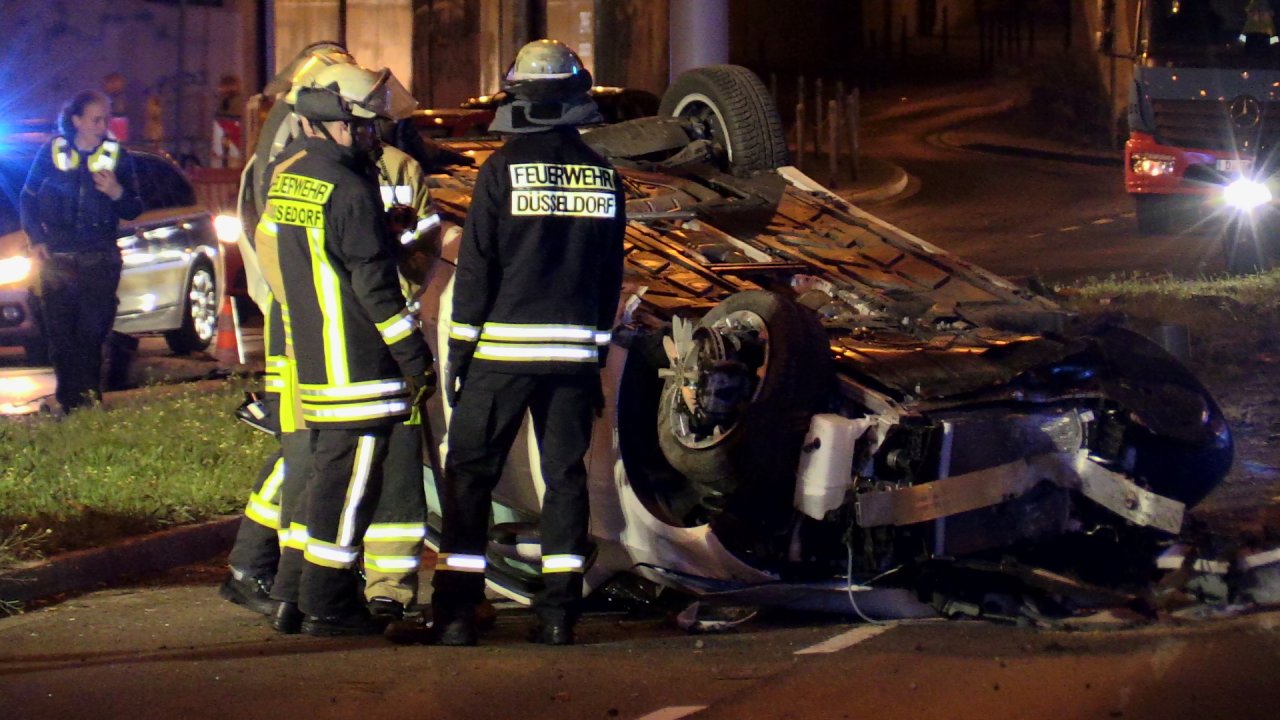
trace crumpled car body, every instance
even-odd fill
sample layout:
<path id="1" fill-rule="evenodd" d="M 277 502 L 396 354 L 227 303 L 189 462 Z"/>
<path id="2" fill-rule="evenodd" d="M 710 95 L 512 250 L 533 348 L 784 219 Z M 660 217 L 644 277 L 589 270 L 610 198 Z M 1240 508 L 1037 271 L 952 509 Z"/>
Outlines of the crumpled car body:
<path id="1" fill-rule="evenodd" d="M 634 597 L 668 589 L 707 599 L 850 612 L 870 618 L 922 616 L 1005 602 L 1012 588 L 1028 588 L 1046 606 L 1076 602 L 1131 603 L 1151 577 L 1156 550 L 1180 533 L 1185 514 L 1224 478 L 1232 462 L 1231 430 L 1214 400 L 1190 372 L 1158 345 L 1110 320 L 1083 318 L 854 207 L 785 163 L 785 137 L 759 82 L 742 68 L 718 65 L 677 81 L 662 102 L 664 115 L 585 131 L 588 142 L 618 165 L 627 186 L 626 280 L 604 382 L 607 400 L 587 459 L 596 554 L 586 576 L 591 589 Z M 510 597 L 526 602 L 538 586 L 537 512 L 543 489 L 532 436 L 521 435 L 495 495 L 489 583 Z M 434 176 L 433 196 L 445 215 L 463 221 L 477 168 L 461 167 Z M 444 347 L 452 282 L 443 264 L 427 290 L 428 320 Z M 489 139 L 452 147 L 480 160 L 497 145 Z M 430 540 L 437 536 L 439 503 L 433 496 Z M 436 407 L 437 429 L 448 410 Z"/>

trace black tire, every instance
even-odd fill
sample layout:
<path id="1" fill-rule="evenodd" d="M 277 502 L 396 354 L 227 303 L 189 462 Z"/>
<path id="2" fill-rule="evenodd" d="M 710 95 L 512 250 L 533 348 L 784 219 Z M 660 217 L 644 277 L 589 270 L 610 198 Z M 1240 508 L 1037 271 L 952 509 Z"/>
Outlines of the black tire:
<path id="1" fill-rule="evenodd" d="M 1175 223 L 1177 207 L 1173 197 L 1157 195 L 1135 195 L 1138 232 L 1143 235 L 1169 234 L 1175 227 Z"/>
<path id="2" fill-rule="evenodd" d="M 789 154 L 780 116 L 766 88 L 757 76 L 746 68 L 735 65 L 714 65 L 688 71 L 679 76 L 663 96 L 658 115 L 694 118 L 705 122 L 715 143 L 727 152 L 728 170 L 743 177 L 762 170 L 769 170 L 789 164 Z"/>
<path id="3" fill-rule="evenodd" d="M 218 311 L 217 302 L 217 282 L 212 266 L 204 261 L 198 261 L 194 266 L 187 280 L 182 325 L 175 330 L 164 332 L 164 338 L 171 351 L 179 356 L 206 349 L 216 336 Z"/>
<path id="4" fill-rule="evenodd" d="M 731 317 L 749 316 L 762 321 L 768 335 L 764 355 L 750 401 L 722 435 L 693 443 L 685 427 L 678 379 L 669 378 L 664 388 L 658 418 L 658 444 L 671 466 L 686 477 L 710 515 L 725 513 L 758 529 L 777 530 L 791 518 L 795 478 L 801 447 L 813 414 L 820 408 L 831 386 L 831 356 L 827 336 L 814 315 L 788 299 L 767 291 L 749 291 L 731 296 L 700 320 L 699 327 L 709 328 Z"/>

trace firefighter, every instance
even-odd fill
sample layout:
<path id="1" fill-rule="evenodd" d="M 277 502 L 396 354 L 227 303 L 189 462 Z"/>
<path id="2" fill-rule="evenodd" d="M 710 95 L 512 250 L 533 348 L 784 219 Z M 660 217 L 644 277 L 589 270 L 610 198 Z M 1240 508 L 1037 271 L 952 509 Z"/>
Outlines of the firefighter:
<path id="1" fill-rule="evenodd" d="M 250 295 L 263 314 L 265 359 L 264 392 L 260 400 L 242 405 L 240 416 L 279 438 L 282 446 L 267 459 L 254 482 L 229 558 L 229 572 L 219 591 L 222 598 L 269 616 L 281 608 L 270 597 L 282 553 L 296 555 L 295 562 L 299 568 L 306 535 L 296 508 L 282 508 L 281 496 L 298 497 L 299 482 L 307 476 L 311 449 L 291 391 L 295 384 L 292 354 L 287 347 L 286 319 L 281 305 L 272 294 L 260 270 L 251 238 L 266 201 L 265 169 L 297 132 L 298 123 L 287 97 L 290 90 L 309 83 L 319 71 L 332 65 L 355 62 L 345 49 L 336 43 L 321 42 L 308 45 L 268 84 L 266 91 L 277 96 L 259 137 L 255 154 L 250 157 L 242 174 L 237 211 L 245 231 L 238 240 Z M 286 629 L 297 623 L 285 618 Z"/>
<path id="2" fill-rule="evenodd" d="M 280 438 L 282 447 L 267 460 L 254 483 L 229 559 L 230 570 L 219 591 L 223 598 L 269 616 L 281 609 L 269 598 L 282 550 L 300 568 L 306 533 L 297 508 L 281 508 L 281 495 L 298 496 L 296 478 L 306 476 L 310 455 L 305 433 L 292 434 L 306 428 L 290 399 L 281 404 L 281 391 L 292 386 L 292 359 L 286 351 L 284 317 L 258 269 L 250 232 L 240 239 L 249 283 L 266 319 L 264 342 L 266 353 L 265 392 L 259 401 L 247 402 L 239 411 L 241 419 Z M 425 498 L 422 491 L 420 428 L 413 424 L 396 428 L 387 462 L 388 471 L 408 493 L 391 493 L 380 502 L 365 540 L 364 570 L 369 608 L 381 617 L 400 620 L 416 598 L 418 563 L 425 531 Z M 399 150 L 387 146 L 375 161 L 384 203 L 409 202 L 397 216 L 408 217 L 408 227 L 396 228 L 394 235 L 405 239 L 398 254 L 403 277 L 425 272 L 438 254 L 439 217 L 432 207 L 422 167 Z M 328 66 L 355 62 L 341 47 L 328 42 L 311 45 L 267 87 L 282 90 L 257 146 L 269 164 L 298 129 L 298 121 L 291 109 L 298 89 L 309 84 Z M 255 192 L 256 153 L 244 175 L 240 192 L 241 220 L 251 228 L 265 203 L 265 184 L 261 193 Z M 400 118 L 413 108 L 412 101 L 397 91 L 393 114 Z M 288 631 L 293 624 L 287 618 L 276 623 Z M 416 290 L 408 286 L 406 298 Z"/>
<path id="3" fill-rule="evenodd" d="M 308 430 L 312 461 L 299 504 L 305 516 L 304 560 L 294 582 L 284 582 L 294 571 L 283 558 L 271 596 L 282 602 L 276 629 L 299 617 L 301 632 L 316 635 L 360 634 L 382 631 L 357 597 L 354 567 L 383 481 L 383 468 L 394 427 L 410 419 L 417 402 L 435 390 L 431 356 L 405 304 L 397 278 L 394 247 L 387 233 L 377 186 L 367 172 L 378 139 L 373 119 L 389 117 L 398 98 L 388 70 L 378 72 L 342 63 L 318 72 L 312 85 L 298 89 L 294 106 L 305 136 L 290 144 L 270 167 L 267 202 L 254 236 L 260 266 L 273 294 L 283 299 L 296 368 L 298 405 Z"/>
<path id="4" fill-rule="evenodd" d="M 499 108 L 491 129 L 511 136 L 480 170 L 464 229 L 456 270 L 445 389 L 453 410 L 443 491 L 443 536 L 433 586 L 434 640 L 441 645 L 476 644 L 475 608 L 482 598 L 491 495 L 526 411 L 531 413 L 545 485 L 541 526 L 543 588 L 533 600 L 538 623 L 531 640 L 548 644 L 572 644 L 581 602 L 584 570 L 590 553 L 585 463 L 593 418 L 603 399 L 599 370 L 608 343 L 621 285 L 625 202 L 619 177 L 612 165 L 583 142 L 576 126 L 602 121 L 588 93 L 592 78 L 571 48 L 554 40 L 539 40 L 522 47 L 502 84 L 512 100 Z"/>

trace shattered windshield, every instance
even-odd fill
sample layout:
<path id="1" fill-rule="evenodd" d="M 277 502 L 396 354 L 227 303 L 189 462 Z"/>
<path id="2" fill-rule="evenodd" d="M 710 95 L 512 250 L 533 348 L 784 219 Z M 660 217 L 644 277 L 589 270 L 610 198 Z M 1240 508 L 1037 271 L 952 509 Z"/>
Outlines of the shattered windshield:
<path id="1" fill-rule="evenodd" d="M 1152 0 L 1147 5 L 1141 45 L 1148 59 L 1161 64 L 1180 66 L 1235 67 L 1246 68 L 1280 68 L 1280 39 L 1277 35 L 1273 0 Z"/>

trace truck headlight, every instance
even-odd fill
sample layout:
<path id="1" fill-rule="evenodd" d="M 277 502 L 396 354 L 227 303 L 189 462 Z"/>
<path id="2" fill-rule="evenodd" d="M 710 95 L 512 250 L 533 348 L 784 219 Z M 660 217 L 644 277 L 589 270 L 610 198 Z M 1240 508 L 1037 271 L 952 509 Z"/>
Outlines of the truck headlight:
<path id="1" fill-rule="evenodd" d="M 15 256 L 0 260 L 0 285 L 7 285 L 21 282 L 27 279 L 31 272 L 34 263 L 26 256 Z"/>
<path id="2" fill-rule="evenodd" d="M 1173 174 L 1175 170 L 1175 158 L 1171 155 L 1155 153 L 1134 153 L 1130 159 L 1130 166 L 1133 174 L 1151 177 L 1155 177 Z"/>
<path id="3" fill-rule="evenodd" d="M 216 236 L 220 242 L 230 244 L 236 243 L 241 235 L 242 229 L 239 218 L 233 215 L 221 214 L 215 217 L 213 221 Z"/>
<path id="4" fill-rule="evenodd" d="M 1244 211 L 1248 211 L 1272 201 L 1272 194 L 1267 186 L 1252 180 L 1240 179 L 1231 183 L 1224 188 L 1223 195 L 1224 200 L 1228 205 Z"/>

